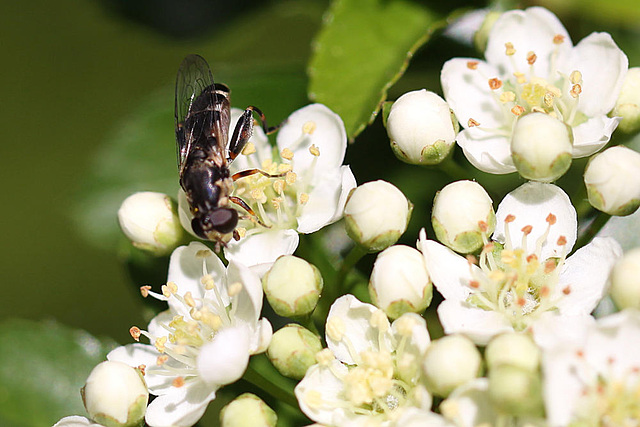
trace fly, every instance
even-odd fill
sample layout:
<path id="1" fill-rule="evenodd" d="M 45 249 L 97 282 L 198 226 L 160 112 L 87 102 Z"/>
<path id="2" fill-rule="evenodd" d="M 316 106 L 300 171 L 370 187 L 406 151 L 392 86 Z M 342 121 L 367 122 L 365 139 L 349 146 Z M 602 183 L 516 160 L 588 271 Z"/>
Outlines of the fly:
<path id="1" fill-rule="evenodd" d="M 180 184 L 185 193 L 193 218 L 191 222 L 192 229 L 199 238 L 216 242 L 216 252 L 233 237 L 237 241 L 240 237 L 236 229 L 239 218 L 248 218 L 264 226 L 250 207 L 240 198 L 232 195 L 234 180 L 257 173 L 270 177 L 281 176 L 268 174 L 258 169 L 249 169 L 231 175 L 229 166 L 242 151 L 252 134 L 254 122 L 253 112 L 259 116 L 263 130 L 268 134 L 277 130 L 279 126 L 268 128 L 264 114 L 257 107 L 251 106 L 247 107 L 234 128 L 232 136 L 229 140 L 230 119 L 230 91 L 226 85 L 215 83 L 209 65 L 200 55 L 189 55 L 183 61 L 177 74 L 175 100 L 175 128 L 177 144 L 177 155 Z M 232 204 L 240 206 L 247 214 L 240 215 Z"/>

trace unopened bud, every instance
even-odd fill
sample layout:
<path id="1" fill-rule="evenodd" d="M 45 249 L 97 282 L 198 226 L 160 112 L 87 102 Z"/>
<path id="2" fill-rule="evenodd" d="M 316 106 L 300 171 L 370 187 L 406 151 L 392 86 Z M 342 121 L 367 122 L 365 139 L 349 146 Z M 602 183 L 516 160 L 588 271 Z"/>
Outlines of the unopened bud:
<path id="1" fill-rule="evenodd" d="M 640 205 L 640 153 L 623 146 L 614 146 L 590 158 L 584 173 L 584 180 L 587 190 L 589 201 L 593 207 L 610 215 L 623 216 L 629 215 L 636 211 Z"/>
<path id="2" fill-rule="evenodd" d="M 317 305 L 323 286 L 323 279 L 317 268 L 303 259 L 290 255 L 286 255 L 278 258 L 262 280 L 264 291 L 270 305 L 278 315 L 285 317 L 303 316 L 312 312 Z"/>
<path id="3" fill-rule="evenodd" d="M 93 369 L 81 391 L 85 407 L 91 419 L 106 427 L 131 427 L 139 425 L 145 415 L 148 399 L 148 391 L 144 380 L 139 370 L 121 362 L 106 361 L 99 364 Z"/>
<path id="4" fill-rule="evenodd" d="M 640 248 L 636 248 L 624 254 L 622 258 L 617 261 L 612 270 L 610 278 L 611 284 L 610 295 L 613 300 L 619 309 L 632 308 L 640 309 Z"/>
<path id="5" fill-rule="evenodd" d="M 229 403 L 221 410 L 220 417 L 220 423 L 221 427 L 275 427 L 277 422 L 277 415 L 269 406 L 256 395 L 249 393 L 244 393 Z"/>
<path id="6" fill-rule="evenodd" d="M 427 387 L 435 396 L 446 397 L 457 387 L 479 376 L 481 372 L 482 362 L 480 353 L 471 340 L 462 335 L 449 335 L 432 342 L 427 349 L 422 363 L 422 367 Z"/>
<path id="7" fill-rule="evenodd" d="M 476 32 L 474 36 L 474 44 L 476 48 L 480 52 L 485 52 L 490 33 L 492 29 L 494 24 L 501 15 L 501 12 L 495 11 L 491 11 L 486 14 L 483 22 L 480 27 Z"/>
<path id="8" fill-rule="evenodd" d="M 406 230 L 413 206 L 412 204 L 397 187 L 385 181 L 379 180 L 366 183 L 352 190 L 349 195 L 344 210 L 345 223 L 347 232 L 352 239 L 370 252 L 380 251 L 395 243 Z"/>
<path id="9" fill-rule="evenodd" d="M 442 162 L 448 155 L 455 141 L 457 130 L 457 120 L 446 102 L 435 93 L 423 89 L 406 93 L 396 100 L 392 106 L 387 121 L 387 131 L 390 141 L 392 150 L 399 159 L 410 164 L 433 165 Z"/>
<path id="10" fill-rule="evenodd" d="M 489 370 L 489 396 L 491 401 L 500 412 L 515 416 L 540 416 L 543 412 L 542 392 L 540 374 L 527 369 L 510 365 L 501 365 Z"/>
<path id="11" fill-rule="evenodd" d="M 484 245 L 483 235 L 488 237 L 495 230 L 495 216 L 491 198 L 480 184 L 472 181 L 463 180 L 449 184 L 436 194 L 432 214 L 432 225 L 437 237 L 443 244 L 460 253 L 473 253 Z"/>
<path id="12" fill-rule="evenodd" d="M 267 355 L 269 359 L 279 372 L 284 376 L 294 379 L 299 380 L 303 378 L 308 368 L 316 363 L 315 355 L 322 349 L 322 343 L 318 336 L 307 329 L 297 324 L 288 324 L 274 333 L 267 351 Z"/>
<path id="13" fill-rule="evenodd" d="M 485 359 L 490 370 L 502 365 L 512 365 L 535 373 L 539 368 L 541 355 L 539 349 L 533 341 L 530 335 L 518 332 L 507 332 L 494 337 L 488 344 L 485 351 Z"/>
<path id="14" fill-rule="evenodd" d="M 561 121 L 546 114 L 537 112 L 528 114 L 519 118 L 514 129 L 511 143 L 512 159 L 521 176 L 530 180 L 545 182 L 550 182 L 559 178 L 569 169 L 572 159 L 572 137 L 569 128 Z"/>
<path id="15" fill-rule="evenodd" d="M 125 199 L 118 212 L 118 217 L 121 229 L 134 246 L 158 256 L 166 255 L 182 243 L 184 238 L 184 230 L 179 221 L 177 205 L 170 197 L 162 193 L 150 192 L 138 192 Z"/>
<path id="16" fill-rule="evenodd" d="M 640 130 L 640 67 L 633 67 L 628 70 L 623 83 L 619 97 L 614 108 L 609 116 L 622 118 L 617 128 L 626 133 L 634 133 Z"/>
<path id="17" fill-rule="evenodd" d="M 432 300 L 432 285 L 421 253 L 412 247 L 401 245 L 396 245 L 388 248 L 378 254 L 372 270 L 369 285 L 369 292 L 373 303 L 387 314 L 391 319 L 395 319 L 408 312 L 420 313 L 426 309 Z"/>

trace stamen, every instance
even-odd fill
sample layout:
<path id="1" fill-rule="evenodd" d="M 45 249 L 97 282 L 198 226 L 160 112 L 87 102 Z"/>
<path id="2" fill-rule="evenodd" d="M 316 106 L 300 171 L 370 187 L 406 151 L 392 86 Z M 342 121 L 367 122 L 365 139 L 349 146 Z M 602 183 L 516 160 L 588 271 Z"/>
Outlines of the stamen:
<path id="1" fill-rule="evenodd" d="M 149 293 L 149 292 L 152 288 L 152 287 L 148 285 L 143 285 L 145 286 L 141 286 L 140 289 L 141 294 L 144 298 L 148 297 Z"/>
<path id="2" fill-rule="evenodd" d="M 526 58 L 527 62 L 529 65 L 533 65 L 536 61 L 537 59 L 537 55 L 532 51 L 531 51 L 527 53 L 527 57 Z"/>
<path id="3" fill-rule="evenodd" d="M 309 121 L 305 123 L 304 124 L 302 128 L 303 133 L 310 135 L 314 133 L 317 128 L 317 126 L 315 122 L 313 121 Z"/>
<path id="4" fill-rule="evenodd" d="M 475 127 L 480 125 L 481 124 L 472 118 L 469 118 L 468 123 L 468 127 Z"/>
<path id="5" fill-rule="evenodd" d="M 160 355 L 159 355 L 156 360 L 156 364 L 157 366 L 161 366 L 165 364 L 168 361 L 169 357 L 168 355 L 164 354 Z"/>
<path id="6" fill-rule="evenodd" d="M 177 388 L 183 387 L 185 385 L 185 381 L 183 377 L 177 377 L 173 380 L 172 385 L 173 386 Z"/>
<path id="7" fill-rule="evenodd" d="M 565 37 L 564 35 L 556 34 L 553 38 L 553 43 L 557 45 L 564 43 Z"/>
<path id="8" fill-rule="evenodd" d="M 293 151 L 288 148 L 284 148 L 281 152 L 280 154 L 283 159 L 289 160 L 289 161 L 293 159 L 294 155 Z"/>
<path id="9" fill-rule="evenodd" d="M 320 154 L 320 152 L 318 148 L 315 144 L 312 144 L 309 148 L 309 152 L 314 156 L 318 157 Z"/>
<path id="10" fill-rule="evenodd" d="M 576 70 L 574 70 L 570 75 L 570 80 L 572 84 L 578 84 L 582 82 L 582 75 L 580 71 Z"/>
<path id="11" fill-rule="evenodd" d="M 573 98 L 578 98 L 578 97 L 582 91 L 581 86 L 580 84 L 574 84 L 571 89 L 570 94 Z"/>
<path id="12" fill-rule="evenodd" d="M 296 173 L 292 172 L 287 172 L 285 176 L 285 180 L 288 185 L 292 185 L 296 182 L 297 178 L 297 177 Z"/>
<path id="13" fill-rule="evenodd" d="M 527 80 L 525 74 L 521 72 L 514 72 L 513 74 L 518 84 L 522 84 L 526 83 Z"/>
<path id="14" fill-rule="evenodd" d="M 240 238 L 244 238 L 245 237 L 247 233 L 247 229 L 243 227 L 237 227 L 236 230 L 237 233 Z"/>
<path id="15" fill-rule="evenodd" d="M 141 335 L 141 331 L 138 327 L 134 326 L 132 326 L 129 331 L 130 334 L 135 341 L 139 341 Z"/>
<path id="16" fill-rule="evenodd" d="M 518 105 L 516 105 L 510 110 L 515 116 L 519 116 L 523 114 L 525 110 L 522 106 Z"/>
<path id="17" fill-rule="evenodd" d="M 510 91 L 505 91 L 501 93 L 499 98 L 500 102 L 505 103 L 512 102 L 515 100 L 516 96 L 514 92 Z"/>
<path id="18" fill-rule="evenodd" d="M 566 287 L 562 289 L 563 294 L 565 295 L 569 295 L 571 293 L 571 289 L 570 286 L 566 286 Z"/>
<path id="19" fill-rule="evenodd" d="M 305 193 L 301 193 L 299 196 L 299 203 L 300 205 L 304 205 L 308 202 L 309 198 L 309 195 Z"/>
<path id="20" fill-rule="evenodd" d="M 491 90 L 496 90 L 502 87 L 502 82 L 500 79 L 496 78 L 491 78 L 493 79 L 489 79 L 488 83 Z"/>
<path id="21" fill-rule="evenodd" d="M 468 61 L 467 64 L 467 68 L 471 69 L 472 70 L 476 70 L 478 67 L 479 62 L 477 61 Z"/>
<path id="22" fill-rule="evenodd" d="M 504 44 L 506 49 L 505 54 L 508 56 L 513 56 L 516 52 L 516 51 L 513 44 L 510 42 L 508 42 Z"/>

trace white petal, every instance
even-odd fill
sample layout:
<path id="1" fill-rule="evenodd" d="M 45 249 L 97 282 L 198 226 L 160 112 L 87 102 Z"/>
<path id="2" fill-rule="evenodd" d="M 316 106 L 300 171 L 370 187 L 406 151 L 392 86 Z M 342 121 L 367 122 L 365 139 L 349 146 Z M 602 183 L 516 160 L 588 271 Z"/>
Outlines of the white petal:
<path id="1" fill-rule="evenodd" d="M 149 404 L 145 417 L 146 423 L 151 427 L 188 427 L 192 426 L 201 418 L 205 411 L 209 402 L 215 398 L 217 388 L 208 385 L 200 381 L 188 382 L 183 386 L 176 389 L 171 393 L 160 396 L 155 399 Z"/>
<path id="2" fill-rule="evenodd" d="M 183 295 L 189 291 L 197 302 L 204 294 L 204 288 L 201 282 L 202 276 L 206 273 L 210 274 L 213 278 L 215 284 L 224 283 L 225 273 L 225 268 L 223 262 L 206 246 L 199 242 L 192 242 L 187 246 L 182 246 L 176 249 L 172 254 L 170 260 L 167 282 L 174 282 L 178 287 L 178 294 Z M 176 302 L 174 298 L 169 298 L 169 307 L 177 314 L 188 315 L 183 304 Z"/>
<path id="3" fill-rule="evenodd" d="M 513 331 L 513 327 L 506 317 L 499 313 L 468 306 L 464 303 L 455 301 L 445 300 L 438 307 L 437 312 L 446 334 L 460 333 L 465 335 L 477 345 L 486 345 L 492 337 L 500 333 Z"/>
<path id="4" fill-rule="evenodd" d="M 526 72 L 530 69 L 526 59 L 529 52 L 533 51 L 537 57 L 534 67 L 535 74 L 539 77 L 555 79 L 555 70 L 551 70 L 552 56 L 556 51 L 559 58 L 571 51 L 572 44 L 568 33 L 556 16 L 546 9 L 539 7 L 533 7 L 523 11 L 514 10 L 503 13 L 494 24 L 489 35 L 485 57 L 489 63 L 498 68 L 500 75 L 510 77 L 514 71 Z M 516 51 L 512 57 L 507 56 L 505 52 L 505 46 L 508 42 L 513 44 Z M 564 36 L 564 42 L 558 45 L 554 44 L 553 40 L 556 35 Z M 518 69 L 513 68 L 512 61 Z"/>
<path id="5" fill-rule="evenodd" d="M 253 144 L 256 150 L 256 152 L 250 155 L 240 154 L 233 162 L 230 166 L 231 174 L 241 171 L 254 168 L 262 169 L 262 163 L 264 160 L 272 158 L 272 148 L 261 126 L 254 126 L 252 135 L 249 142 Z M 237 122 L 243 111 L 237 108 L 232 108 L 231 111 L 230 138 L 231 138 Z"/>
<path id="6" fill-rule="evenodd" d="M 318 180 L 313 184 L 313 188 L 309 193 L 309 199 L 302 208 L 298 220 L 298 225 L 297 230 L 301 233 L 312 233 L 329 224 L 333 219 L 339 206 L 339 202 L 341 197 L 343 183 L 339 168 L 331 173 L 317 176 Z"/>
<path id="7" fill-rule="evenodd" d="M 434 241 L 421 238 L 418 244 L 418 249 L 422 252 L 427 270 L 431 279 L 438 290 L 447 300 L 460 301 L 465 301 L 470 293 L 468 286 L 473 277 L 471 273 L 472 270 L 479 274 L 479 268 L 474 265 L 470 265 L 467 259 L 455 253 L 445 246 Z"/>
<path id="8" fill-rule="evenodd" d="M 150 322 L 147 328 L 148 332 L 153 336 L 157 338 L 162 337 L 168 336 L 169 332 L 164 325 L 166 325 L 172 321 L 176 314 L 170 310 L 165 310 L 154 317 Z"/>
<path id="9" fill-rule="evenodd" d="M 294 172 L 299 174 L 310 169 L 311 164 L 314 160 L 314 156 L 308 151 L 313 144 L 319 149 L 320 155 L 317 157 L 314 174 L 319 175 L 335 169 L 342 164 L 345 155 L 347 144 L 346 132 L 342 119 L 323 104 L 311 104 L 296 111 L 289 116 L 277 135 L 277 144 L 279 149 L 289 148 L 294 152 L 293 164 Z M 315 123 L 315 127 L 311 133 L 303 133 L 303 128 L 311 123 Z"/>
<path id="10" fill-rule="evenodd" d="M 400 416 L 391 426 L 398 427 L 455 427 L 455 425 L 449 422 L 442 416 L 428 410 L 415 408 L 410 406 L 405 409 L 403 409 Z"/>
<path id="11" fill-rule="evenodd" d="M 400 319 L 409 318 L 415 323 L 412 329 L 412 335 L 406 344 L 405 351 L 413 352 L 417 355 L 425 352 L 430 343 L 430 338 L 425 318 L 415 313 L 408 312 L 403 314 L 402 316 L 394 321 L 392 325 L 392 330 L 398 341 L 401 337 L 401 336 L 398 330 L 398 322 Z"/>
<path id="12" fill-rule="evenodd" d="M 517 170 L 513 162 L 511 155 L 510 136 L 502 135 L 496 132 L 492 132 L 481 127 L 473 127 L 464 130 L 459 133 L 456 140 L 458 144 L 463 150 L 466 157 L 473 166 L 485 172 L 495 174 L 505 174 L 514 172 Z"/>
<path id="13" fill-rule="evenodd" d="M 200 348 L 200 352 L 197 359 L 197 366 L 198 372 L 203 381 L 213 385 L 224 385 L 232 383 L 241 378 L 245 371 L 248 365 L 250 348 L 249 349 L 251 332 L 244 326 L 222 328 L 210 342 L 205 344 Z"/>
<path id="14" fill-rule="evenodd" d="M 576 349 L 583 346 L 589 329 L 595 324 L 595 319 L 590 315 L 582 315 L 572 316 L 566 315 L 562 316 L 555 312 L 545 312 L 537 320 L 531 324 L 531 329 L 536 344 L 544 350 L 554 351 L 558 348 L 567 348 Z"/>
<path id="15" fill-rule="evenodd" d="M 573 127 L 573 148 L 572 157 L 579 158 L 589 156 L 597 152 L 606 145 L 622 118 L 616 117 L 610 118 L 604 115 L 600 115 L 591 118 L 587 121 L 577 126 Z"/>
<path id="16" fill-rule="evenodd" d="M 543 357 L 542 366 L 545 380 L 543 386 L 543 394 L 547 418 L 550 426 L 553 427 L 565 426 L 569 424 L 576 402 L 578 401 L 585 386 L 581 379 L 576 373 L 576 360 L 577 358 L 575 349 L 557 349 L 554 351 L 545 352 Z"/>
<path id="17" fill-rule="evenodd" d="M 177 195 L 178 203 L 178 213 L 180 222 L 183 228 L 190 234 L 195 238 L 199 238 L 192 229 L 191 222 L 193 218 L 193 215 L 190 211 L 189 204 L 187 200 L 186 194 L 182 188 L 180 188 Z"/>
<path id="18" fill-rule="evenodd" d="M 452 39 L 462 44 L 469 46 L 473 46 L 475 33 L 479 30 L 490 10 L 489 8 L 471 10 L 455 20 L 444 30 L 443 35 Z"/>
<path id="19" fill-rule="evenodd" d="M 319 365 L 314 365 L 309 368 L 304 377 L 295 388 L 295 394 L 301 410 L 306 415 L 315 422 L 326 425 L 335 425 L 333 422 L 334 418 L 344 413 L 344 392 L 344 384 L 334 373 L 342 376 L 346 375 L 348 368 L 337 361 L 333 361 L 331 367 L 322 367 Z M 309 404 L 308 399 L 312 399 L 314 404 Z M 320 394 L 319 399 L 315 397 L 316 392 Z M 315 404 L 319 400 L 321 405 Z"/>
<path id="20" fill-rule="evenodd" d="M 622 256 L 622 250 L 619 244 L 612 238 L 594 238 L 592 242 L 576 251 L 573 255 L 566 260 L 565 266 L 560 274 L 558 286 L 553 291 L 554 297 L 558 299 L 557 307 L 562 315 L 590 314 L 605 294 L 609 274 L 616 260 Z M 568 287 L 570 293 L 565 295 L 563 291 Z"/>
<path id="21" fill-rule="evenodd" d="M 493 425 L 498 416 L 489 397 L 489 382 L 487 378 L 477 378 L 455 389 L 441 405 L 442 413 L 449 419 L 461 427 L 471 427 L 483 425 Z"/>
<path id="22" fill-rule="evenodd" d="M 344 295 L 336 300 L 331 307 L 327 319 L 327 330 L 331 322 L 340 322 L 344 327 L 344 340 L 338 341 L 331 338 L 329 333 L 325 334 L 328 347 L 334 354 L 337 359 L 347 364 L 355 364 L 357 356 L 363 351 L 368 350 L 379 350 L 379 339 L 378 329 L 372 327 L 370 323 L 370 319 L 373 313 L 378 310 L 375 306 L 361 302 L 352 295 Z M 348 341 L 351 346 L 346 346 L 345 341 Z M 350 348 L 354 350 L 355 354 L 350 353 Z M 385 339 L 390 338 L 386 334 Z"/>
<path id="23" fill-rule="evenodd" d="M 467 128 L 469 120 L 473 119 L 486 129 L 499 128 L 505 124 L 505 117 L 499 103 L 495 99 L 488 83 L 488 79 L 498 76 L 498 70 L 486 62 L 470 58 L 453 58 L 444 64 L 441 73 L 441 82 L 445 99 L 463 127 Z M 477 62 L 477 69 L 473 70 L 466 65 L 470 62 Z"/>
<path id="24" fill-rule="evenodd" d="M 233 260 L 229 262 L 227 273 L 227 279 L 229 286 L 235 283 L 240 283 L 242 287 L 239 293 L 235 296 L 233 301 L 235 312 L 235 318 L 243 321 L 252 326 L 252 330 L 256 328 L 258 319 L 262 308 L 263 296 L 263 291 L 262 284 L 258 275 L 247 267 Z"/>
<path id="25" fill-rule="evenodd" d="M 514 248 L 522 247 L 522 228 L 528 225 L 532 226 L 532 232 L 527 237 L 527 253 L 535 253 L 536 245 L 536 240 L 546 232 L 548 225 L 546 218 L 550 213 L 556 216 L 556 223 L 552 225 L 539 255 L 542 260 L 560 255 L 562 248 L 557 245 L 558 238 L 563 235 L 567 240 L 566 249 L 568 253 L 575 243 L 577 236 L 577 219 L 576 212 L 568 196 L 561 188 L 551 184 L 528 182 L 506 195 L 498 207 L 496 214 L 496 227 L 493 239 L 505 244 L 505 218 L 509 215 L 515 215 L 515 220 L 508 225 L 512 243 Z"/>
<path id="26" fill-rule="evenodd" d="M 273 328 L 271 324 L 267 318 L 261 318 L 258 322 L 258 326 L 257 330 L 252 339 L 250 346 L 250 352 L 252 355 L 262 353 L 266 351 L 270 343 L 271 339 L 273 335 Z"/>
<path id="27" fill-rule="evenodd" d="M 166 393 L 174 388 L 172 382 L 179 375 L 155 375 L 153 367 L 157 365 L 157 360 L 160 354 L 152 345 L 146 345 L 137 343 L 119 347 L 113 350 L 107 355 L 107 359 L 111 361 L 117 361 L 125 363 L 133 367 L 137 367 L 141 365 L 147 366 L 145 377 L 145 381 L 149 390 L 152 394 L 159 395 Z M 171 358 L 166 362 L 173 368 L 184 368 L 184 365 Z"/>
<path id="28" fill-rule="evenodd" d="M 601 359 L 602 373 L 617 378 L 621 378 L 630 372 L 635 371 L 640 364 L 640 311 L 633 309 L 627 309 L 615 314 L 598 319 L 597 324 L 597 329 L 590 334 L 587 343 L 587 353 L 590 354 L 596 351 L 606 352 Z M 600 343 L 592 338 L 596 336 L 601 337 Z M 615 359 L 615 364 L 610 363 L 611 358 Z"/>
<path id="29" fill-rule="evenodd" d="M 84 417 L 80 416 L 67 416 L 58 421 L 53 427 L 104 427 L 99 424 L 95 424 L 90 420 Z"/>
<path id="30" fill-rule="evenodd" d="M 254 234 L 249 234 L 238 241 L 231 241 L 225 249 L 225 256 L 230 261 L 234 261 L 252 268 L 260 277 L 264 275 L 279 256 L 293 254 L 298 246 L 299 240 L 298 233 L 294 230 L 287 229 L 283 230 L 279 229 L 276 229 Z"/>
<path id="31" fill-rule="evenodd" d="M 608 33 L 593 33 L 580 41 L 567 56 L 559 59 L 558 70 L 569 76 L 575 69 L 582 73 L 582 91 L 579 98 L 579 110 L 589 117 L 606 114 L 614 107 L 622 86 L 628 67 L 628 60 L 626 56 L 617 46 Z"/>
<path id="32" fill-rule="evenodd" d="M 348 165 L 343 165 L 345 166 L 341 166 L 340 170 L 342 185 L 340 196 L 337 204 L 337 208 L 333 218 L 331 219 L 330 223 L 337 221 L 343 217 L 345 203 L 348 196 L 352 189 L 356 187 L 357 183 L 355 177 L 353 173 Z"/>

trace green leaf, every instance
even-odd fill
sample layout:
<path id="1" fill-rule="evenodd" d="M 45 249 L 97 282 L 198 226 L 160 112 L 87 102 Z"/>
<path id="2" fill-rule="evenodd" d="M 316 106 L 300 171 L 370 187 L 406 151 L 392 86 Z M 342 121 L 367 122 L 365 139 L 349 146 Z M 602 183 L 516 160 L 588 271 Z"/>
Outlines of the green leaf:
<path id="1" fill-rule="evenodd" d="M 427 41 L 432 32 L 442 24 L 438 16 L 423 5 L 403 0 L 335 0 L 324 20 L 324 24 L 315 41 L 313 54 L 308 71 L 310 79 L 309 95 L 311 99 L 326 105 L 343 118 L 349 139 L 354 138 L 375 119 L 381 104 L 386 98 L 388 88 L 403 74 L 413 53 Z"/>
<path id="2" fill-rule="evenodd" d="M 0 323 L 0 340 L 3 344 L 0 348 L 0 424 L 4 427 L 39 427 L 52 425 L 64 416 L 86 414 L 81 398 L 80 389 L 94 366 L 104 360 L 108 351 L 117 345 L 110 341 L 100 341 L 84 331 L 71 329 L 54 322 L 39 322 L 17 319 L 9 319 Z"/>

